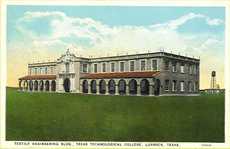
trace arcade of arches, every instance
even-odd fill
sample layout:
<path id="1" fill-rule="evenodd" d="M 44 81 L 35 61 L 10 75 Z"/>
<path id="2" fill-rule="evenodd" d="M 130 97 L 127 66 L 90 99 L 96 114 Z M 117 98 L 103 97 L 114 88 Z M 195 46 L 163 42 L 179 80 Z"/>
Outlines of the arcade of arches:
<path id="1" fill-rule="evenodd" d="M 101 94 L 128 95 L 155 95 L 160 94 L 156 92 L 154 88 L 154 83 L 152 79 L 144 78 L 142 79 L 87 79 L 81 80 L 81 92 L 86 93 Z"/>
<path id="2" fill-rule="evenodd" d="M 20 90 L 27 91 L 51 91 L 55 92 L 56 90 L 56 81 L 54 80 L 20 80 L 19 82 L 19 86 Z"/>

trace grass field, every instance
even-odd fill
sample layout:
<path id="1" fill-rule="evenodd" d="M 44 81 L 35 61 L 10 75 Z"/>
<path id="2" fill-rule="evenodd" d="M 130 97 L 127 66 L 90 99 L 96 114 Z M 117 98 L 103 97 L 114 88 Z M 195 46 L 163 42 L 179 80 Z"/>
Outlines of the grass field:
<path id="1" fill-rule="evenodd" d="M 114 96 L 102 96 L 71 94 L 45 93 L 33 93 L 19 92 L 15 89 L 7 88 L 6 135 L 7 140 L 32 140 L 36 141 L 41 140 L 79 141 L 83 140 L 94 141 L 128 141 L 175 142 L 224 142 L 224 95 L 205 95 L 194 97 L 148 97 Z"/>

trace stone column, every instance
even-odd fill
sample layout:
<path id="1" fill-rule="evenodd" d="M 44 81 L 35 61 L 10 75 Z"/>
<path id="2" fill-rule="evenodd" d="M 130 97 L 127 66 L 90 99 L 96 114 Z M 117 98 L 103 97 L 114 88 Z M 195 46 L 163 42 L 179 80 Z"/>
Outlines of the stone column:
<path id="1" fill-rule="evenodd" d="M 141 95 L 140 83 L 138 81 L 137 88 L 137 95 Z"/>
<path id="2" fill-rule="evenodd" d="M 100 82 L 96 81 L 96 94 L 100 94 L 99 87 L 99 83 Z"/>
<path id="3" fill-rule="evenodd" d="M 33 93 L 35 91 L 35 87 L 34 82 L 36 81 L 32 80 L 32 85 L 33 83 L 32 89 Z"/>
<path id="4" fill-rule="evenodd" d="M 88 94 L 91 94 L 91 86 L 89 82 L 88 85 Z"/>
<path id="5" fill-rule="evenodd" d="M 115 95 L 119 95 L 119 91 L 118 84 L 116 84 L 115 87 Z"/>
<path id="6" fill-rule="evenodd" d="M 149 95 L 152 96 L 154 95 L 154 84 L 150 84 L 149 87 Z"/>
<path id="7" fill-rule="evenodd" d="M 129 92 L 129 85 L 126 85 L 126 95 L 130 95 Z"/>
<path id="8" fill-rule="evenodd" d="M 49 80 L 49 92 L 52 92 L 51 87 L 52 89 L 52 83 L 51 85 L 52 81 L 53 80 Z"/>

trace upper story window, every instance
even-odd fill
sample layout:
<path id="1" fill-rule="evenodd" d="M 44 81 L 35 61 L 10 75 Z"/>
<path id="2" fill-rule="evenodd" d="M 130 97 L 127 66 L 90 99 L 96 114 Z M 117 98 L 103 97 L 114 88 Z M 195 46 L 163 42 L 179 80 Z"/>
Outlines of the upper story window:
<path id="1" fill-rule="evenodd" d="M 69 67 L 70 69 L 69 63 L 67 63 L 65 64 L 66 68 L 66 73 L 69 73 L 69 69 L 70 71 Z"/>
<path id="2" fill-rule="evenodd" d="M 83 68 L 82 70 L 85 74 L 87 72 L 88 66 L 87 64 L 83 64 L 82 66 Z"/>
<path id="3" fill-rule="evenodd" d="M 165 91 L 169 91 L 169 80 L 165 80 Z"/>
<path id="4" fill-rule="evenodd" d="M 113 72 L 115 71 L 115 63 L 111 63 L 110 71 Z"/>
<path id="5" fill-rule="evenodd" d="M 130 71 L 134 71 L 135 69 L 135 61 L 130 61 Z"/>
<path id="6" fill-rule="evenodd" d="M 189 65 L 189 74 L 192 74 L 193 72 L 193 65 Z"/>
<path id="7" fill-rule="evenodd" d="M 120 72 L 124 72 L 124 65 L 125 63 L 124 62 L 120 62 Z"/>
<path id="8" fill-rule="evenodd" d="M 169 70 L 169 60 L 165 60 L 164 63 L 165 70 Z"/>
<path id="9" fill-rule="evenodd" d="M 180 84 L 180 90 L 181 92 L 185 91 L 184 86 L 184 81 L 181 81 Z"/>
<path id="10" fill-rule="evenodd" d="M 183 63 L 181 63 L 180 67 L 180 71 L 181 73 L 185 73 L 184 68 L 185 68 L 185 64 Z"/>
<path id="11" fill-rule="evenodd" d="M 48 68 L 46 66 L 45 68 L 45 74 L 49 73 L 48 72 Z"/>
<path id="12" fill-rule="evenodd" d="M 106 63 L 103 63 L 102 66 L 102 72 L 106 72 Z"/>
<path id="13" fill-rule="evenodd" d="M 157 60 L 152 60 L 152 70 L 157 70 Z"/>
<path id="14" fill-rule="evenodd" d="M 147 70 L 146 69 L 146 61 L 145 60 L 141 60 L 141 71 Z"/>
<path id="15" fill-rule="evenodd" d="M 35 68 L 35 76 L 37 73 L 37 68 Z"/>
<path id="16" fill-rule="evenodd" d="M 176 64 L 178 63 L 174 62 L 172 64 L 172 71 L 174 72 L 178 71 L 176 69 Z"/>
<path id="17" fill-rule="evenodd" d="M 97 73 L 97 64 L 94 64 L 94 73 Z"/>

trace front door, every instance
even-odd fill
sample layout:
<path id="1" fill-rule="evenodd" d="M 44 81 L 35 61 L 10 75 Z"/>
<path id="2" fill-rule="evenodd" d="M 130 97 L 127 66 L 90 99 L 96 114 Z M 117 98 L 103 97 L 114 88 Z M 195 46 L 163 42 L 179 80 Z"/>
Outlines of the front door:
<path id="1" fill-rule="evenodd" d="M 70 92 L 70 79 L 68 78 L 67 77 L 64 81 L 63 85 L 65 92 Z"/>
<path id="2" fill-rule="evenodd" d="M 160 88 L 161 84 L 159 79 L 156 79 L 155 88 L 154 94 L 157 96 L 160 94 Z"/>

